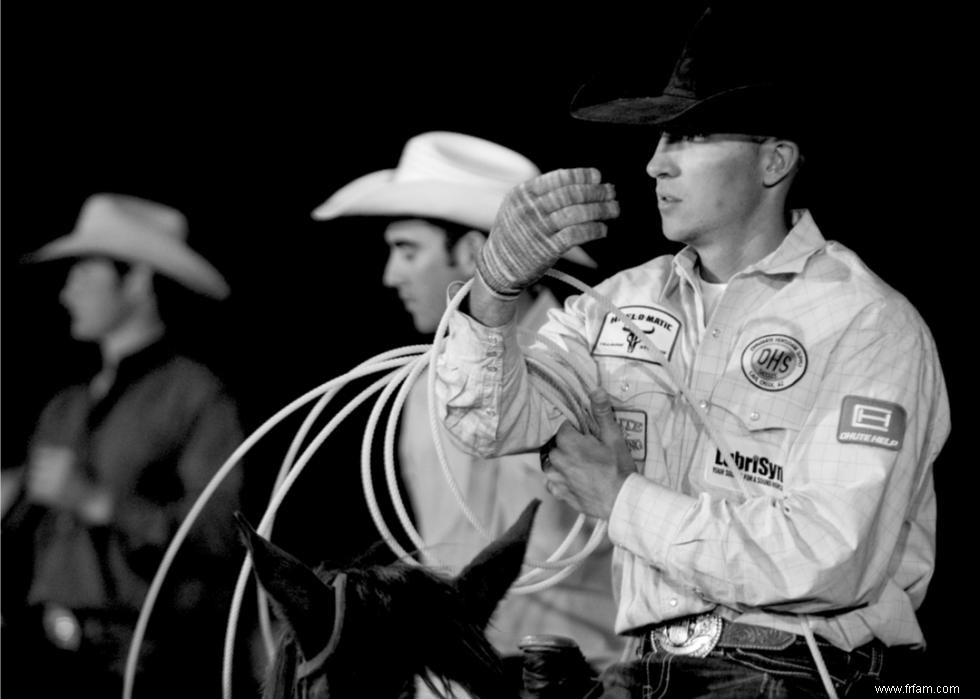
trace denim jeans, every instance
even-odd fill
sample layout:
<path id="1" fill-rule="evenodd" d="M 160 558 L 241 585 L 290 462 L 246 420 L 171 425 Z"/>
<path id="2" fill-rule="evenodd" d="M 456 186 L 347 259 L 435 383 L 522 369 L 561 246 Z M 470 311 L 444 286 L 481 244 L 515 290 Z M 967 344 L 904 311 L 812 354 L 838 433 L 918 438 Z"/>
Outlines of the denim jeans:
<path id="1" fill-rule="evenodd" d="M 792 697 L 825 697 L 826 693 L 806 641 L 801 637 L 784 650 L 756 650 L 740 648 L 716 648 L 703 658 L 673 655 L 660 652 L 647 652 L 637 660 L 615 664 L 606 669 L 586 699 L 656 699 L 662 697 L 705 697 L 728 698 L 759 697 L 771 698 Z M 839 697 L 874 695 L 873 684 L 880 682 L 886 663 L 904 663 L 910 651 L 891 649 L 876 641 L 848 653 L 821 641 L 819 646 Z"/>

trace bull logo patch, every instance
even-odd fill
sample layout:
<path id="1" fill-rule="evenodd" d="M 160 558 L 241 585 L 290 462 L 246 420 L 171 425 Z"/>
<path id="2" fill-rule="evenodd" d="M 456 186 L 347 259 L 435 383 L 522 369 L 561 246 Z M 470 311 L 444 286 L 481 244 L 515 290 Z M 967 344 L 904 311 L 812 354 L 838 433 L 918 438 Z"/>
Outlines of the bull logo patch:
<path id="1" fill-rule="evenodd" d="M 767 391 L 779 391 L 787 389 L 799 381 L 805 373 L 808 363 L 807 353 L 801 343 L 788 335 L 770 334 L 758 338 L 750 343 L 743 352 L 741 362 L 744 375 L 754 386 Z"/>
<path id="2" fill-rule="evenodd" d="M 593 356 L 598 356 L 628 358 L 660 365 L 662 361 L 660 355 L 653 355 L 644 348 L 640 339 L 612 313 L 606 315 L 592 350 Z M 681 320 L 669 312 L 657 307 L 635 305 L 621 307 L 620 311 L 636 324 L 653 346 L 662 352 L 669 360 L 676 344 L 681 326 Z"/>

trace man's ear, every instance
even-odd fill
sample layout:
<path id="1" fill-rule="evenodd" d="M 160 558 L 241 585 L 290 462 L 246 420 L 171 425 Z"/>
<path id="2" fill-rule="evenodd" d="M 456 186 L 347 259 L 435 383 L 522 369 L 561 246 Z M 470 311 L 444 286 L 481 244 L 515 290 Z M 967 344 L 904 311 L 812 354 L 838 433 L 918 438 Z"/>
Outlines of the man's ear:
<path id="1" fill-rule="evenodd" d="M 476 269 L 476 263 L 479 253 L 486 241 L 485 233 L 475 230 L 470 230 L 459 239 L 453 247 L 451 254 L 453 265 L 459 268 L 466 277 L 474 276 Z"/>
<path id="2" fill-rule="evenodd" d="M 795 171 L 799 162 L 800 154 L 798 145 L 793 141 L 782 139 L 774 139 L 762 144 L 763 154 L 763 182 L 768 187 L 774 186 L 783 181 Z"/>
<path id="3" fill-rule="evenodd" d="M 154 271 L 151 267 L 145 264 L 134 264 L 122 280 L 123 289 L 130 298 L 137 299 L 141 299 L 155 295 L 153 280 Z"/>

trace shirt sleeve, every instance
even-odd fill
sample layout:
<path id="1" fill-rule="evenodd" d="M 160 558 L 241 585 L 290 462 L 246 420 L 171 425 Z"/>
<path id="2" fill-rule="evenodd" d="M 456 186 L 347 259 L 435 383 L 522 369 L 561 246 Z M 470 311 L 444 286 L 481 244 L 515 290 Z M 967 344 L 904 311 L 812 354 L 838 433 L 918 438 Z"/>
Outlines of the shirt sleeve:
<path id="1" fill-rule="evenodd" d="M 900 583 L 905 589 L 924 588 L 931 574 L 934 545 L 934 492 L 931 467 L 949 432 L 949 404 L 933 341 L 916 314 L 885 322 L 879 307 L 861 314 L 834 347 L 814 403 L 791 447 L 787 460 L 787 488 L 781 496 L 755 496 L 745 501 L 703 493 L 692 496 L 669 490 L 640 475 L 631 475 L 619 493 L 610 520 L 609 538 L 704 599 L 742 611 L 762 607 L 774 612 L 815 613 L 853 608 L 876 600 L 910 541 L 929 549 L 917 557 L 925 562 Z"/>
<path id="2" fill-rule="evenodd" d="M 167 545 L 182 521 L 219 468 L 243 438 L 235 404 L 228 395 L 217 390 L 195 409 L 188 431 L 182 437 L 175 463 L 181 490 L 170 500 L 153 502 L 138 496 L 121 500 L 112 525 L 123 534 L 131 549 L 160 549 Z M 241 483 L 241 467 L 232 470 L 211 497 L 190 532 L 188 542 L 194 549 L 209 554 L 225 554 L 234 549 L 233 511 L 238 508 Z"/>
<path id="3" fill-rule="evenodd" d="M 570 420 L 581 429 L 584 425 L 589 390 L 597 385 L 597 371 L 590 357 L 585 335 L 585 312 L 581 303 L 570 300 L 565 309 L 549 311 L 549 319 L 529 348 L 522 346 L 514 323 L 490 329 L 459 311 L 450 318 L 449 333 L 437 364 L 437 404 L 441 418 L 452 436 L 466 452 L 483 457 L 499 456 L 536 449 L 555 434 L 564 421 Z"/>

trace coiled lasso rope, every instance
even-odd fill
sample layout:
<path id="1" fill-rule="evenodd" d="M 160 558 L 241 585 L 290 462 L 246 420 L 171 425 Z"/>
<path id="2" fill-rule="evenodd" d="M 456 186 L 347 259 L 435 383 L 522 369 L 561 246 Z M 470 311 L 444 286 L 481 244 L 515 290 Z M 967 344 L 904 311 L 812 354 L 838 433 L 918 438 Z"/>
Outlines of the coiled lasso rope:
<path id="1" fill-rule="evenodd" d="M 369 427 L 365 432 L 362 454 L 362 481 L 372 518 L 389 547 L 410 564 L 418 562 L 400 547 L 382 518 L 370 474 L 370 449 L 377 420 L 387 400 L 400 383 L 402 388 L 388 422 L 385 459 L 388 485 L 401 523 L 416 546 L 425 547 L 407 515 L 395 481 L 394 434 L 401 408 L 412 384 L 428 364 L 431 350 L 428 346 L 416 345 L 386 352 L 362 363 L 352 370 L 309 391 L 274 414 L 239 445 L 217 471 L 187 513 L 164 554 L 144 600 L 128 653 L 124 677 L 123 697 L 128 699 L 132 696 L 138 657 L 152 611 L 172 562 L 207 503 L 231 471 L 256 444 L 280 423 L 315 399 L 320 399 L 309 413 L 293 439 L 278 473 L 272 496 L 256 531 L 269 538 L 279 506 L 316 451 L 337 426 L 374 393 L 384 390 L 373 411 Z M 533 568 L 518 580 L 512 593 L 527 594 L 555 584 L 566 577 L 600 544 L 605 533 L 605 523 L 598 523 L 584 549 L 570 558 L 561 559 L 581 531 L 585 517 L 580 517 L 562 543 L 546 561 L 525 563 Z M 335 395 L 350 382 L 383 371 L 391 372 L 375 382 L 342 408 L 316 436 L 297 459 L 296 455 L 315 422 Z M 224 648 L 225 658 L 222 675 L 223 695 L 229 698 L 235 633 L 251 565 L 247 555 L 235 587 Z M 271 655 L 274 651 L 265 595 L 259 590 L 260 618 L 266 650 Z M 461 499 L 454 479 L 451 487 L 467 513 L 467 517 L 488 541 L 491 537 Z M 451 474 L 439 436 L 434 436 L 443 472 Z M 545 568 L 556 572 L 535 579 Z M 410 373 L 413 381 L 404 382 Z"/>
<path id="2" fill-rule="evenodd" d="M 397 543 L 383 519 L 371 479 L 370 450 L 379 417 L 396 387 L 402 386 L 388 418 L 384 447 L 386 481 L 399 521 L 411 540 L 420 549 L 426 547 L 407 514 L 397 487 L 394 454 L 394 435 L 401 409 L 412 386 L 426 366 L 429 370 L 427 391 L 433 440 L 444 476 L 465 517 L 487 541 L 493 537 L 467 506 L 446 458 L 436 412 L 435 389 L 435 365 L 444 340 L 449 317 L 460 304 L 473 283 L 468 281 L 449 303 L 437 330 L 432 348 L 422 345 L 400 348 L 375 357 L 297 398 L 262 424 L 224 462 L 192 506 L 167 549 L 145 598 L 127 657 L 123 697 L 131 699 L 139 651 L 153 607 L 173 559 L 206 503 L 231 471 L 260 439 L 293 413 L 320 396 L 293 439 L 279 471 L 270 501 L 256 531 L 269 538 L 279 506 L 309 461 L 333 430 L 370 396 L 381 390 L 370 416 L 362 444 L 361 482 L 373 521 L 389 547 L 407 563 L 419 563 Z M 583 550 L 567 558 L 561 558 L 581 531 L 585 518 L 580 515 L 563 543 L 544 561 L 526 561 L 533 568 L 517 580 L 511 592 L 523 595 L 550 587 L 568 576 L 599 546 L 605 534 L 606 522 L 598 522 Z M 732 453 L 707 416 L 707 411 L 696 403 L 663 354 L 637 326 L 607 299 L 571 276 L 552 270 L 547 275 L 560 279 L 593 298 L 605 312 L 614 314 L 660 363 L 724 455 Z M 335 394 L 349 382 L 385 370 L 391 371 L 355 397 L 319 432 L 296 462 L 292 462 L 315 421 Z M 246 556 L 237 580 L 226 632 L 222 678 L 223 697 L 231 697 L 234 642 L 243 595 L 251 568 L 250 558 Z M 559 390 L 563 377 L 551 375 L 543 364 L 537 363 L 531 367 L 546 379 L 536 388 L 551 395 L 552 402 L 577 429 L 586 429 L 581 406 L 568 405 L 568 394 Z M 269 658 L 273 657 L 274 649 L 266 599 L 260 587 L 258 593 L 261 631 Z M 829 694 L 835 696 L 813 635 L 804 616 L 802 627 Z M 741 473 L 734 467 L 735 479 L 743 496 L 749 496 Z M 645 364 L 642 369 L 660 381 Z"/>

